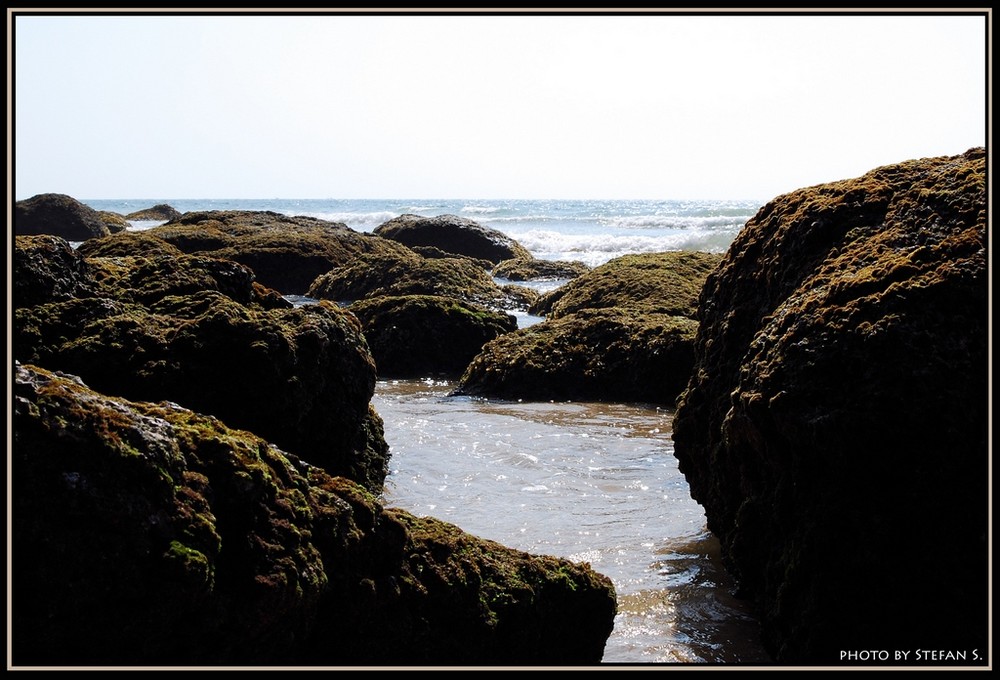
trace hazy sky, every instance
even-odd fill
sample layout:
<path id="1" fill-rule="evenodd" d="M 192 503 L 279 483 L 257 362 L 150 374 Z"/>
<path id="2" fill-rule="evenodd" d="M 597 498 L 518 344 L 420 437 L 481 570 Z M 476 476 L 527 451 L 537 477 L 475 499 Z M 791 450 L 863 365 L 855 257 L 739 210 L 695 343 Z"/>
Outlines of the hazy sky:
<path id="1" fill-rule="evenodd" d="M 986 15 L 737 15 L 241 16 L 28 16 L 14 13 L 14 198 L 52 192 L 80 198 L 769 198 L 803 186 L 857 176 L 874 167 L 918 157 L 957 154 L 986 143 Z"/>

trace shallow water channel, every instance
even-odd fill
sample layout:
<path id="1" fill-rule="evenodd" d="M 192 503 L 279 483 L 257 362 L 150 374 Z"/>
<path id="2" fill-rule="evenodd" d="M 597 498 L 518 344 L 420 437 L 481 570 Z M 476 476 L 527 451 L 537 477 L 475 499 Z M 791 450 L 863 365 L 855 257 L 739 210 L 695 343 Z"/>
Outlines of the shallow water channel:
<path id="1" fill-rule="evenodd" d="M 672 453 L 671 410 L 641 405 L 582 403 L 515 403 L 447 396 L 454 385 L 443 381 L 379 381 L 373 403 L 385 422 L 385 431 L 392 453 L 385 494 L 386 504 L 451 522 L 469 532 L 526 551 L 586 562 L 615 582 L 619 611 L 603 662 L 624 664 L 681 663 L 767 664 L 767 656 L 758 646 L 756 624 L 741 602 L 728 595 L 732 586 L 719 561 L 717 541 L 707 530 L 703 509 L 692 499 Z"/>

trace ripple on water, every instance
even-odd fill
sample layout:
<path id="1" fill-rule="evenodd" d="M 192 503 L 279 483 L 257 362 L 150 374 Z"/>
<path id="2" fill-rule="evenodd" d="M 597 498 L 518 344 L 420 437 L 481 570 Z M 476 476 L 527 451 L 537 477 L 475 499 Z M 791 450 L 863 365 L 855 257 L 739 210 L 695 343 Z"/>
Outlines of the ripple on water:
<path id="1" fill-rule="evenodd" d="M 390 505 L 453 522 L 469 532 L 522 550 L 587 562 L 614 581 L 620 609 L 605 651 L 606 663 L 766 663 L 766 655 L 758 648 L 756 624 L 742 603 L 729 595 L 731 585 L 719 559 L 717 540 L 706 530 L 703 509 L 692 500 L 672 452 L 671 410 L 641 405 L 572 403 L 516 403 L 447 396 L 452 385 L 441 380 L 379 382 L 373 403 L 385 422 L 385 435 L 392 453 L 384 500 Z"/>

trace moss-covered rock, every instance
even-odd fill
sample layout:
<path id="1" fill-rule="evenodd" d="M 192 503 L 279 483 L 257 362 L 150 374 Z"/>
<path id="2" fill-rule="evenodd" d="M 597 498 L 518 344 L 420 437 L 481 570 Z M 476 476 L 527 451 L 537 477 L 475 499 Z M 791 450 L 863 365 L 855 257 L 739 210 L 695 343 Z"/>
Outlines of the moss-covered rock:
<path id="1" fill-rule="evenodd" d="M 82 241 L 91 238 L 109 235 L 110 231 L 97 211 L 69 196 L 61 194 L 41 194 L 15 203 L 13 214 L 14 233 L 20 235 L 48 234 L 62 237 L 69 241 Z"/>
<path id="2" fill-rule="evenodd" d="M 691 319 L 661 314 L 640 314 L 617 308 L 601 310 L 586 310 L 524 328 L 491 341 L 472 361 L 455 390 L 456 394 L 506 399 L 631 401 L 672 404 L 687 382 L 693 362 L 693 344 L 697 323 Z"/>
<path id="3" fill-rule="evenodd" d="M 118 233 L 126 231 L 131 225 L 125 217 L 117 213 L 109 211 L 98 211 L 101 220 L 108 229 L 109 233 Z"/>
<path id="4" fill-rule="evenodd" d="M 125 215 L 125 219 L 131 221 L 165 221 L 174 220 L 181 217 L 182 213 L 168 204 L 158 204 L 151 207 L 130 213 Z"/>
<path id="5" fill-rule="evenodd" d="M 373 355 L 380 378 L 393 378 L 435 376 L 458 377 L 487 342 L 517 329 L 516 317 L 452 299 L 438 296 L 390 296 L 371 298 L 357 302 L 349 308 L 360 320 Z"/>
<path id="6" fill-rule="evenodd" d="M 130 231 L 113 234 L 113 236 L 90 239 L 81 244 L 77 249 L 80 254 L 86 257 L 117 257 L 162 255 L 181 256 L 184 252 L 174 245 L 144 230 L 145 231 Z"/>
<path id="7" fill-rule="evenodd" d="M 388 453 L 381 422 L 369 405 L 375 382 L 374 364 L 357 319 L 331 303 L 296 310 L 276 292 L 259 285 L 250 269 L 236 262 L 200 256 L 106 257 L 85 258 L 55 237 L 19 237 L 14 262 L 22 290 L 14 316 L 14 358 L 81 375 L 98 389 L 130 398 L 173 401 L 226 418 L 235 425 L 250 428 L 319 465 L 380 491 L 386 472 Z"/>
<path id="8" fill-rule="evenodd" d="M 919 159 L 876 169 L 861 177 L 802 189 L 770 201 L 749 221 L 706 284 L 701 299 L 696 371 L 679 405 L 674 424 L 675 451 L 695 499 L 704 506 L 711 530 L 720 538 L 727 563 L 746 595 L 758 600 L 765 642 L 778 661 L 824 664 L 838 662 L 840 650 L 946 649 L 981 650 L 988 644 L 988 314 L 987 215 L 985 150 L 976 148 L 961 156 Z"/>
<path id="9" fill-rule="evenodd" d="M 505 260 L 497 264 L 492 270 L 493 276 L 513 281 L 550 280 L 573 279 L 591 270 L 590 266 L 582 262 L 568 261 L 540 260 L 531 257 Z"/>
<path id="10" fill-rule="evenodd" d="M 688 251 L 632 254 L 619 257 L 595 268 L 542 297 L 531 309 L 532 313 L 555 318 L 580 310 L 613 307 L 631 308 L 636 310 L 694 318 L 701 289 L 707 276 L 721 262 L 721 255 L 711 253 Z"/>
<path id="11" fill-rule="evenodd" d="M 379 236 L 396 241 L 410 247 L 429 246 L 446 252 L 488 261 L 494 264 L 513 258 L 530 258 L 531 254 L 524 247 L 502 232 L 486 227 L 472 220 L 452 215 L 443 215 L 432 217 L 424 217 L 411 214 L 404 214 L 377 227 L 373 233 Z"/>
<path id="12" fill-rule="evenodd" d="M 334 267 L 349 262 L 361 253 L 374 252 L 410 252 L 397 243 L 352 230 L 343 224 L 302 216 L 292 217 L 268 211 L 207 211 L 185 213 L 167 223 L 142 232 L 141 237 L 133 237 L 119 246 L 110 240 L 94 248 L 89 254 L 126 254 L 120 251 L 154 237 L 188 254 L 198 254 L 236 261 L 251 268 L 261 284 L 287 295 L 302 295 L 317 277 Z"/>
<path id="13" fill-rule="evenodd" d="M 356 318 L 330 303 L 283 309 L 265 309 L 241 303 L 215 290 L 204 290 L 197 293 L 169 295 L 147 305 L 102 298 L 72 300 L 16 310 L 14 335 L 17 360 L 79 375 L 101 392 L 142 400 L 171 400 L 192 409 L 221 417 L 234 426 L 250 429 L 285 449 L 336 474 L 347 476 L 378 492 L 386 474 L 388 447 L 369 407 L 375 384 L 375 366 Z M 376 435 L 372 441 L 363 436 L 367 431 Z"/>
<path id="14" fill-rule="evenodd" d="M 48 235 L 26 236 L 15 236 L 13 259 L 13 302 L 16 307 L 32 306 L 40 303 L 71 299 L 75 297 L 94 295 L 97 286 L 92 269 L 85 259 L 62 238 Z"/>
<path id="15" fill-rule="evenodd" d="M 407 249 L 403 252 L 388 252 L 363 254 L 317 278 L 305 295 L 317 299 L 325 299 L 347 303 L 368 298 L 390 296 L 429 295 L 446 297 L 496 310 L 513 308 L 511 296 L 495 283 L 488 273 L 466 258 L 425 258 Z"/>
<path id="16" fill-rule="evenodd" d="M 642 401 L 672 405 L 687 383 L 693 364 L 693 344 L 697 323 L 692 319 L 699 291 L 709 271 L 720 261 L 718 255 L 696 252 L 675 252 L 621 256 L 584 274 L 537 300 L 529 309 L 533 314 L 548 314 L 548 320 L 490 342 L 470 364 L 455 393 L 505 399 Z"/>
<path id="17" fill-rule="evenodd" d="M 523 553 L 468 535 L 452 525 L 383 508 L 371 494 L 346 479 L 333 477 L 253 435 L 170 403 L 137 403 L 96 393 L 77 379 L 30 366 L 17 366 L 13 409 L 11 662 L 19 666 L 387 664 L 578 664 L 599 662 L 616 613 L 612 583 L 585 565 Z"/>

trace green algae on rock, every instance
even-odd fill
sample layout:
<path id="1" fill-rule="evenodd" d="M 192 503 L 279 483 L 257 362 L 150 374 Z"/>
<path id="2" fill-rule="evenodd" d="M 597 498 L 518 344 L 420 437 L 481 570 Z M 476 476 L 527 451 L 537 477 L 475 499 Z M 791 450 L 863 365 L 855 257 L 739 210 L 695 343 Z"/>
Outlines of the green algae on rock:
<path id="1" fill-rule="evenodd" d="M 491 341 L 472 361 L 455 390 L 455 394 L 505 399 L 622 401 L 672 404 L 687 382 L 693 361 L 693 342 L 698 323 L 688 318 L 659 314 L 638 314 L 617 308 L 586 310 L 524 328 Z"/>
<path id="2" fill-rule="evenodd" d="M 552 280 L 565 279 L 573 279 L 591 270 L 591 267 L 582 262 L 570 261 L 538 260 L 532 257 L 526 258 L 521 257 L 505 260 L 497 264 L 492 271 L 493 276 L 511 281 Z"/>
<path id="3" fill-rule="evenodd" d="M 695 252 L 664 252 L 622 256 L 593 269 L 541 297 L 531 308 L 532 313 L 549 315 L 545 321 L 490 342 L 470 364 L 454 393 L 505 399 L 552 400 L 608 400 L 641 401 L 672 405 L 687 383 L 693 364 L 693 343 L 698 322 L 693 320 L 698 294 L 708 273 L 720 262 L 720 255 Z"/>
<path id="4" fill-rule="evenodd" d="M 375 366 L 356 317 L 329 303 L 297 309 L 257 283 L 249 269 L 238 263 L 199 256 L 83 258 L 66 245 L 47 237 L 18 237 L 14 264 L 24 287 L 18 297 L 26 301 L 14 311 L 14 358 L 83 376 L 95 389 L 136 399 L 169 400 L 221 417 L 235 425 L 253 430 L 313 463 L 380 491 L 387 469 L 388 450 L 379 417 L 369 408 L 375 381 Z"/>
<path id="5" fill-rule="evenodd" d="M 94 392 L 77 378 L 17 364 L 13 407 L 12 494 L 12 662 L 21 665 L 233 665 L 454 664 L 598 663 L 613 625 L 616 595 L 609 580 L 581 564 L 523 553 L 469 535 L 450 524 L 385 508 L 364 488 L 303 462 L 257 436 L 170 403 L 132 402 Z"/>
<path id="6" fill-rule="evenodd" d="M 157 204 L 152 207 L 132 212 L 125 215 L 125 220 L 136 221 L 167 221 L 176 219 L 181 217 L 182 213 L 168 204 Z"/>
<path id="7" fill-rule="evenodd" d="M 40 194 L 15 203 L 13 213 L 14 234 L 29 235 L 47 234 L 62 237 L 69 241 L 79 241 L 107 235 L 111 232 L 98 212 L 69 196 L 61 194 Z"/>
<path id="8" fill-rule="evenodd" d="M 493 280 L 488 273 L 467 258 L 425 258 L 407 249 L 405 252 L 388 252 L 363 254 L 317 278 L 306 294 L 310 297 L 347 303 L 368 298 L 387 296 L 430 295 L 447 297 L 496 310 L 511 308 L 511 296 Z"/>
<path id="9" fill-rule="evenodd" d="M 426 377 L 431 376 L 458 377 L 487 342 L 516 329 L 518 324 L 513 316 L 446 297 L 412 295 L 408 296 L 383 296 L 365 299 L 352 304 L 349 308 L 361 321 L 365 336 L 375 361 L 379 378 Z"/>
<path id="10" fill-rule="evenodd" d="M 352 230 L 343 224 L 302 216 L 289 216 L 267 211 L 206 211 L 185 213 L 165 224 L 144 231 L 141 239 L 158 238 L 189 254 L 200 254 L 239 262 L 251 268 L 261 284 L 285 294 L 304 294 L 311 283 L 319 276 L 334 267 L 348 262 L 361 253 L 408 250 L 396 243 Z M 114 254 L 127 254 L 119 250 Z"/>
<path id="11" fill-rule="evenodd" d="M 805 188 L 771 200 L 745 225 L 717 270 L 709 276 L 701 298 L 695 372 L 679 404 L 674 424 L 675 454 L 743 592 L 759 603 L 764 641 L 778 662 L 836 664 L 843 649 L 984 649 L 988 642 L 988 285 L 985 151 L 975 148 L 960 156 L 918 159 L 876 169 L 858 178 Z"/>
<path id="12" fill-rule="evenodd" d="M 585 273 L 541 298 L 531 309 L 532 313 L 554 318 L 583 309 L 615 307 L 629 307 L 644 311 L 695 318 L 699 295 L 707 275 L 721 262 L 721 255 L 702 252 L 677 251 L 673 252 L 630 254 L 616 258 Z"/>

